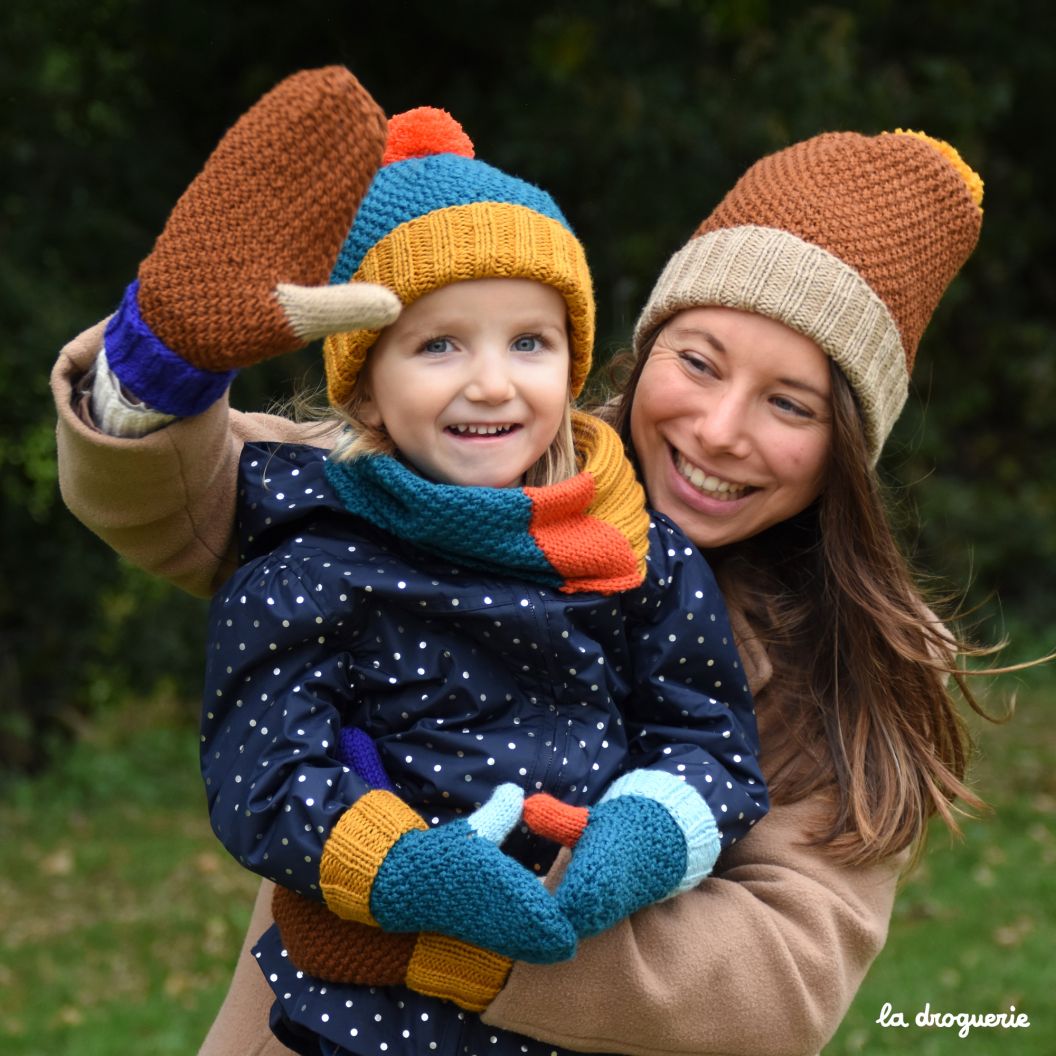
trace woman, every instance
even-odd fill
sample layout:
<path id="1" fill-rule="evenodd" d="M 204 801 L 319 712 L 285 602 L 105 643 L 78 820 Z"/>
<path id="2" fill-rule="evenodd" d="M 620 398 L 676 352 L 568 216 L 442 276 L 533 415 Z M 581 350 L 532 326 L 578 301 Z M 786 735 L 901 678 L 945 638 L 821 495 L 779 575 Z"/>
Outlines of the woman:
<path id="1" fill-rule="evenodd" d="M 973 801 L 961 782 L 968 744 L 944 687 L 954 648 L 913 587 L 884 519 L 872 466 L 902 404 L 919 337 L 946 285 L 975 246 L 981 219 L 979 181 L 949 148 L 910 133 L 869 137 L 838 133 L 807 140 L 754 165 L 665 268 L 635 328 L 635 368 L 612 409 L 654 506 L 674 519 L 706 553 L 719 574 L 757 706 L 773 809 L 700 886 L 581 943 L 574 960 L 553 966 L 517 965 L 482 1017 L 488 1023 L 575 1050 L 633 1053 L 814 1053 L 830 1039 L 885 938 L 896 882 L 931 813 L 949 816 L 954 796 Z M 205 595 L 228 574 L 235 465 L 245 439 L 305 440 L 305 426 L 229 410 L 225 399 L 139 439 L 110 438 L 94 428 L 84 394 L 103 339 L 100 325 L 66 347 L 53 373 L 63 494 L 75 514 L 130 560 L 189 589 Z M 228 1000 L 202 1051 L 211 1055 L 283 1052 L 265 1033 L 268 990 L 244 948 Z M 267 892 L 262 891 L 248 936 L 251 942 L 267 926 Z"/>

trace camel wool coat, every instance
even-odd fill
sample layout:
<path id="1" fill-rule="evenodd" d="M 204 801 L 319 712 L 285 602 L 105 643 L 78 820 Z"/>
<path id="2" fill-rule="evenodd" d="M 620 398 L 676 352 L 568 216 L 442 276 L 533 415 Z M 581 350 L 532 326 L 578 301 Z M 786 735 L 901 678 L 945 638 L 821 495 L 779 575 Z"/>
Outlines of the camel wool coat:
<path id="1" fill-rule="evenodd" d="M 573 961 L 545 966 L 516 963 L 504 988 L 482 1015 L 483 1022 L 573 1050 L 648 1056 L 813 1056 L 831 1039 L 886 936 L 897 880 L 907 855 L 864 866 L 845 866 L 808 840 L 826 825 L 831 807 L 825 794 L 775 807 L 744 839 L 723 853 L 713 874 L 694 889 L 637 913 L 604 933 L 582 942 Z M 238 458 L 245 441 L 274 441 L 327 445 L 327 436 L 316 428 L 268 415 L 239 413 L 222 400 L 203 413 L 136 440 L 109 437 L 94 429 L 84 405 L 83 382 L 101 346 L 103 323 L 74 338 L 61 352 L 51 375 L 56 406 L 60 488 L 68 507 L 89 528 L 130 561 L 192 593 L 208 597 L 236 568 L 233 539 Z M 286 1051 L 269 1033 L 267 1019 L 272 995 L 248 950 L 270 923 L 270 884 L 262 887 L 228 995 L 199 1056 L 279 1056 Z M 772 683 L 770 662 L 742 614 L 732 611 L 731 621 L 756 703 L 763 735 L 762 768 L 766 775 L 766 712 L 781 707 L 780 686 Z M 565 865 L 561 856 L 550 873 L 553 882 Z"/>

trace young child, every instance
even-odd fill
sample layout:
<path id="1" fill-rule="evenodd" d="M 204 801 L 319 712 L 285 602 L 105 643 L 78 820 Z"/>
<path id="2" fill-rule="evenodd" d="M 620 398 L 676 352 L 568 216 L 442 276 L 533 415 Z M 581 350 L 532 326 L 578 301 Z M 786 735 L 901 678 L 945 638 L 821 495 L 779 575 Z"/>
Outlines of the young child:
<path id="1" fill-rule="evenodd" d="M 523 1037 L 493 1032 L 457 1007 L 481 1009 L 501 985 L 513 958 L 547 963 L 573 955 L 576 938 L 602 931 L 638 908 L 693 886 L 709 873 L 721 847 L 742 835 L 767 810 L 752 707 L 717 588 L 703 559 L 670 523 L 645 511 L 642 490 L 613 430 L 570 408 L 589 372 L 594 300 L 583 250 L 549 195 L 474 159 L 471 142 L 448 114 L 425 108 L 390 120 L 385 158 L 358 210 L 331 279 L 387 286 L 405 306 L 393 325 L 330 336 L 324 346 L 330 400 L 347 424 L 335 452 L 289 445 L 246 446 L 240 484 L 241 567 L 213 600 L 202 732 L 202 765 L 214 830 L 238 861 L 287 889 L 276 901 L 277 921 L 254 952 L 276 995 L 272 1026 L 285 1043 L 302 1052 L 442 1051 L 543 1052 Z M 524 789 L 592 808 L 556 897 L 538 882 L 556 849 L 520 823 Z M 382 766 L 363 766 L 353 728 Z"/>

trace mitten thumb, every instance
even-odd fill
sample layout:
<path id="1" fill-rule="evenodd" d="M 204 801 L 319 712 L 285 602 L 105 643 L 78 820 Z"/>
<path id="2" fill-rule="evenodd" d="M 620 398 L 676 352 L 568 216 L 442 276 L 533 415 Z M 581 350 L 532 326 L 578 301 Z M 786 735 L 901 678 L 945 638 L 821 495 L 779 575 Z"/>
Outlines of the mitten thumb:
<path id="1" fill-rule="evenodd" d="M 500 845 L 521 819 L 525 801 L 523 790 L 511 782 L 496 787 L 488 801 L 467 817 L 466 821 L 476 834 L 496 845 Z"/>

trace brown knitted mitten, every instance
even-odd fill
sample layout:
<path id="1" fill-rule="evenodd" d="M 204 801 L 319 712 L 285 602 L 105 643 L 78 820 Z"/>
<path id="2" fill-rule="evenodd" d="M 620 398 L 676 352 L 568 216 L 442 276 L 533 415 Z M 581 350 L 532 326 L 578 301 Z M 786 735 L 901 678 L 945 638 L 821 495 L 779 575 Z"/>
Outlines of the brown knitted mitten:
<path id="1" fill-rule="evenodd" d="M 470 1011 L 479 1012 L 486 1008 L 503 987 L 513 963 L 510 959 L 456 939 L 432 933 L 394 933 L 338 917 L 324 905 L 281 887 L 276 887 L 273 902 L 274 917 L 291 963 L 300 970 L 328 982 L 370 986 L 403 985 L 419 993 L 449 1000 Z"/>
<path id="2" fill-rule="evenodd" d="M 167 347 L 196 368 L 222 372 L 301 347 L 318 334 L 296 309 L 284 308 L 278 286 L 325 286 L 360 202 L 380 163 L 386 139 L 386 122 L 382 111 L 353 75 L 341 66 L 294 73 L 263 97 L 227 132 L 194 181 L 180 198 L 154 248 L 139 269 L 139 310 L 144 321 Z M 394 318 L 393 299 L 373 287 L 368 300 L 382 294 L 382 319 Z"/>

